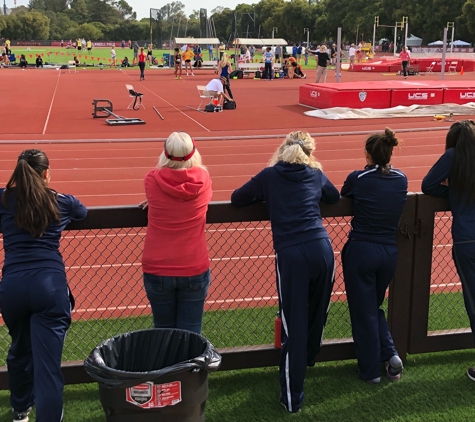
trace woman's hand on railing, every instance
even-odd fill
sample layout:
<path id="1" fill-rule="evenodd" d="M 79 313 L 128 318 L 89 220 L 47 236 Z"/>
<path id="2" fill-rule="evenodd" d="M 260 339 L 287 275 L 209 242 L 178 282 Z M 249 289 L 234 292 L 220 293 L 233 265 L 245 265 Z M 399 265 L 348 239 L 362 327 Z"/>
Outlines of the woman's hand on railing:
<path id="1" fill-rule="evenodd" d="M 144 210 L 148 208 L 148 202 L 149 201 L 145 200 L 139 203 L 139 207 L 143 209 Z"/>

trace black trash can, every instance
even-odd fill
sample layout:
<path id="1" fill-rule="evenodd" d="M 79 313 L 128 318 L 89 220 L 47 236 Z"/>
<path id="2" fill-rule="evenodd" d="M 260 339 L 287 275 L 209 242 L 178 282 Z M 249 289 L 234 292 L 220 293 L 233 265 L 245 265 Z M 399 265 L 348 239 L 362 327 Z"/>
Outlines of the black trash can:
<path id="1" fill-rule="evenodd" d="M 146 422 L 150 421 L 171 422 L 197 422 L 204 421 L 204 413 L 208 390 L 208 373 L 217 370 L 221 363 L 221 357 L 210 342 L 202 336 L 190 331 L 174 329 L 151 329 L 127 333 L 108 339 L 95 348 L 85 360 L 84 365 L 86 372 L 99 383 L 100 400 L 106 414 L 106 422 Z"/>

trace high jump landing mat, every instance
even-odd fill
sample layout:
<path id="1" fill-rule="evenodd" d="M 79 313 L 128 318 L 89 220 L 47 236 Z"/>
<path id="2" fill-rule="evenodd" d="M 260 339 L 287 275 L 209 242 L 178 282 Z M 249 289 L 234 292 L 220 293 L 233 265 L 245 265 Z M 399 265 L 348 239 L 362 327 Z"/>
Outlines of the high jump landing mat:
<path id="1" fill-rule="evenodd" d="M 321 84 L 313 83 L 299 86 L 299 104 L 312 108 L 321 109 L 335 107 L 364 108 L 373 108 L 380 109 L 398 106 L 425 105 L 437 105 L 446 103 L 463 104 L 475 101 L 475 81 L 438 81 L 434 80 L 416 81 L 413 79 L 397 80 Z"/>

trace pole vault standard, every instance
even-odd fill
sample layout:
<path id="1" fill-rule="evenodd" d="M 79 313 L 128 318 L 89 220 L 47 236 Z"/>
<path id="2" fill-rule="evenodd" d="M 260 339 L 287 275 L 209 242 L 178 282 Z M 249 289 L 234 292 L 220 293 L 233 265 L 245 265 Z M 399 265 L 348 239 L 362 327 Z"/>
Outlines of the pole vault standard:
<path id="1" fill-rule="evenodd" d="M 393 47 L 394 52 L 393 53 L 395 57 L 397 55 L 396 51 L 397 35 L 397 29 L 399 28 L 403 28 L 405 23 L 407 23 L 407 17 L 403 18 L 403 22 L 396 22 L 394 26 L 392 25 L 381 25 L 379 22 L 379 16 L 375 16 L 373 34 L 373 51 L 374 53 L 374 48 L 376 40 L 375 41 L 376 35 L 376 28 L 380 26 L 385 27 L 394 28 L 394 49 Z M 406 29 L 406 39 L 407 37 L 407 27 Z"/>

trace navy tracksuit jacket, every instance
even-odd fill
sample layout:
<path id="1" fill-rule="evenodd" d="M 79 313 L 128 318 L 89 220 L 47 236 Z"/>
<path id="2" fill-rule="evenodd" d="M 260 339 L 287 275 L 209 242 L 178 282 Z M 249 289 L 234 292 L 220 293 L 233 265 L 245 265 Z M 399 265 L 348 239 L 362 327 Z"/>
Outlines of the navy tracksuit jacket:
<path id="1" fill-rule="evenodd" d="M 458 274 L 461 280 L 464 299 L 466 309 L 470 322 L 472 333 L 475 338 L 475 204 L 468 204 L 455 196 L 449 178 L 452 158 L 454 154 L 454 148 L 450 148 L 439 159 L 424 178 L 422 182 L 422 189 L 423 193 L 434 196 L 449 198 L 450 208 L 453 216 L 452 227 L 453 247 L 452 251 L 455 264 Z M 442 185 L 442 183 L 449 179 L 448 186 Z"/>
<path id="2" fill-rule="evenodd" d="M 396 245 L 396 234 L 398 225 L 407 196 L 407 177 L 399 170 L 390 168 L 389 173 L 384 174 L 379 166 L 374 165 L 349 174 L 341 190 L 341 195 L 352 198 L 354 216 L 351 223 L 352 227 L 349 238 L 342 251 L 343 272 L 359 371 L 362 380 L 371 380 L 380 376 L 381 364 L 397 354 L 387 323 L 384 312 L 380 307 L 385 297 L 386 290 L 395 273 L 398 256 Z"/>
<path id="3" fill-rule="evenodd" d="M 61 371 L 61 357 L 65 335 L 71 321 L 71 307 L 63 259 L 59 251 L 59 243 L 62 231 L 70 221 L 83 219 L 88 211 L 74 196 L 58 194 L 57 200 L 60 212 L 60 222 L 51 223 L 41 238 L 34 238 L 27 232 L 15 226 L 14 217 L 16 206 L 15 189 L 8 195 L 6 208 L 0 200 L 0 218 L 5 256 L 0 285 L 0 308 L 12 340 L 7 359 L 9 382 L 11 394 L 10 399 L 12 408 L 20 412 L 36 404 L 36 422 L 58 422 L 62 420 L 63 401 L 62 397 L 64 381 Z M 0 188 L 0 197 L 4 190 Z"/>
<path id="4" fill-rule="evenodd" d="M 320 201 L 331 204 L 339 201 L 339 193 L 323 172 L 304 165 L 279 162 L 275 166 L 264 169 L 231 195 L 231 202 L 239 207 L 258 202 L 265 201 L 270 216 L 276 260 L 277 286 L 282 323 L 282 346 L 280 364 L 281 399 L 291 413 L 300 410 L 303 399 L 303 386 L 307 364 L 314 365 L 315 355 L 319 352 L 333 284 L 334 272 L 334 256 L 328 234 L 323 226 L 319 205 Z"/>

